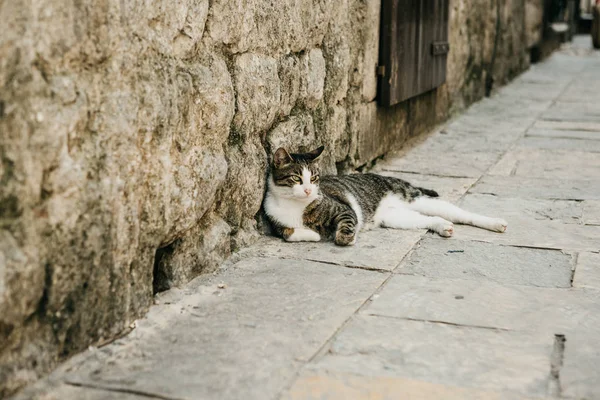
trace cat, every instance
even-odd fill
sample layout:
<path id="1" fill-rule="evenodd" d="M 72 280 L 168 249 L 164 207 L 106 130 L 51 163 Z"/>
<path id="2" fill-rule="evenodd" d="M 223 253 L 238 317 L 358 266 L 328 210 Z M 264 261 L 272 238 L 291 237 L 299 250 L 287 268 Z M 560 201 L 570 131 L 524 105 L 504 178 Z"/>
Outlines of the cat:
<path id="1" fill-rule="evenodd" d="M 433 231 L 443 237 L 451 237 L 454 231 L 453 223 L 466 224 L 497 232 L 505 232 L 508 223 L 502 219 L 488 217 L 468 212 L 448 202 L 438 199 L 438 193 L 432 190 L 414 186 L 402 179 L 370 173 L 339 176 L 321 176 L 317 161 L 325 148 L 322 146 L 307 153 L 291 154 L 281 147 L 275 152 L 268 180 L 268 186 L 264 204 L 265 213 L 276 234 L 288 242 L 309 241 L 319 241 L 323 238 L 332 239 L 336 245 L 345 246 L 355 244 L 359 230 L 378 226 L 399 229 L 412 229 L 425 228 Z"/>

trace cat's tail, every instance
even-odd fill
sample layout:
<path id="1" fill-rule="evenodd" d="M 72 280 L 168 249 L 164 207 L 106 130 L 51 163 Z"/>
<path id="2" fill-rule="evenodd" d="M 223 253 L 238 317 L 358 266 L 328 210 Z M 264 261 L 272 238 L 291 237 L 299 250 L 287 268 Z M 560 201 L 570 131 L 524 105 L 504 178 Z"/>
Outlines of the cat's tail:
<path id="1" fill-rule="evenodd" d="M 430 197 L 439 197 L 439 194 L 435 191 L 430 189 L 420 188 L 422 187 L 417 187 L 418 190 L 423 194 Z"/>

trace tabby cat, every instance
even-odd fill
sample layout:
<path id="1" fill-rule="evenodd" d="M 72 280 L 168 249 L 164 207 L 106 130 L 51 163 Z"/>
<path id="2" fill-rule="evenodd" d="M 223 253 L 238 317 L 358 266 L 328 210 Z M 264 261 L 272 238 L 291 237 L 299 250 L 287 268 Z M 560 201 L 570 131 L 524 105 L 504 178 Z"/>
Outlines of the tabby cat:
<path id="1" fill-rule="evenodd" d="M 264 203 L 266 214 L 276 233 L 287 241 L 319 241 L 323 238 L 333 239 L 336 244 L 344 246 L 354 244 L 361 229 L 377 226 L 401 229 L 427 228 L 444 237 L 450 237 L 453 233 L 453 223 L 466 224 L 497 232 L 505 232 L 508 223 L 502 219 L 488 217 L 465 211 L 450 203 L 436 198 L 439 194 L 432 190 L 416 187 L 401 179 L 368 173 L 339 176 L 320 176 L 317 160 L 323 151 L 323 146 L 307 153 L 291 154 L 281 147 L 275 153 L 270 173 L 267 192 Z"/>

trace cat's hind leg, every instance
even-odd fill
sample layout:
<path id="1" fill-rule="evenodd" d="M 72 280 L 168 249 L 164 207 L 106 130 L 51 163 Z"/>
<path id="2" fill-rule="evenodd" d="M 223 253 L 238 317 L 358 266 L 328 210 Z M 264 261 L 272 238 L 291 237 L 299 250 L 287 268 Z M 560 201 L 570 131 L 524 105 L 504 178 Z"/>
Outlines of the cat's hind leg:
<path id="1" fill-rule="evenodd" d="M 431 216 L 423 215 L 413 210 L 403 207 L 395 207 L 378 210 L 378 217 L 380 225 L 384 227 L 399 229 L 428 229 L 433 231 L 444 237 L 450 237 L 453 233 L 453 223 L 437 216 Z"/>
<path id="2" fill-rule="evenodd" d="M 505 232 L 507 227 L 507 222 L 502 219 L 489 217 L 466 211 L 444 200 L 436 199 L 425 197 L 419 197 L 407 205 L 410 209 L 429 216 L 437 216 L 456 223 L 475 226 L 484 229 L 497 232 Z"/>

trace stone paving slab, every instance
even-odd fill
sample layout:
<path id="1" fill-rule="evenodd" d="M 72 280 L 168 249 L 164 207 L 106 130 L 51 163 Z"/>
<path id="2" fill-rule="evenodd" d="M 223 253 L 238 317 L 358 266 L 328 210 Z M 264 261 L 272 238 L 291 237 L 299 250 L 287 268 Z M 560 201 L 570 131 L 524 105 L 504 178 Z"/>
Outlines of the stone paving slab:
<path id="1" fill-rule="evenodd" d="M 587 226 L 571 224 L 565 224 L 559 221 L 543 221 L 525 217 L 513 217 L 508 219 L 509 226 L 505 233 L 499 234 L 468 226 L 456 226 L 454 236 L 448 240 L 474 240 L 503 245 L 529 247 L 549 249 L 579 251 L 600 251 L 600 226 Z"/>
<path id="2" fill-rule="evenodd" d="M 600 290 L 600 253 L 593 253 L 583 252 L 578 255 L 576 267 L 573 282 L 573 286 L 576 287 L 588 288 Z"/>
<path id="3" fill-rule="evenodd" d="M 584 200 L 583 203 L 583 223 L 587 225 L 600 225 L 600 200 Z"/>
<path id="4" fill-rule="evenodd" d="M 212 398 L 225 399 L 263 399 L 272 398 L 284 389 L 303 362 L 309 359 L 336 330 L 370 295 L 386 279 L 384 274 L 303 261 L 248 258 L 235 264 L 217 276 L 201 279 L 183 291 L 170 291 L 129 336 L 92 353 L 84 364 L 67 374 L 67 382 L 127 391 L 138 390 L 158 396 L 186 399 Z"/>
<path id="5" fill-rule="evenodd" d="M 598 300 L 599 292 L 594 290 L 541 288 L 462 279 L 434 279 L 427 277 L 404 275 L 395 275 L 389 281 L 377 297 L 361 310 L 361 314 L 427 321 L 435 321 L 452 324 L 540 333 L 551 335 L 558 333 L 583 332 L 591 338 L 600 336 L 600 304 Z"/>
<path id="6" fill-rule="evenodd" d="M 242 256 L 249 257 L 275 257 L 283 259 L 291 259 L 323 262 L 342 266 L 375 270 L 393 270 L 420 239 L 427 230 L 399 230 L 378 228 L 368 231 L 359 232 L 357 243 L 353 246 L 345 247 L 338 246 L 331 242 L 310 242 L 294 243 L 286 242 L 280 239 L 268 237 L 262 238 L 255 246 L 242 252 Z M 381 251 L 382 244 L 386 244 L 385 251 Z"/>
<path id="7" fill-rule="evenodd" d="M 140 394 L 117 392 L 89 387 L 78 387 L 66 384 L 58 384 L 38 388 L 27 389 L 12 399 L 15 400 L 116 400 L 148 400 L 148 395 Z"/>
<path id="8" fill-rule="evenodd" d="M 583 205 L 580 201 L 564 200 L 534 199 L 510 197 L 505 197 L 473 193 L 469 193 L 461 199 L 459 203 L 462 208 L 469 211 L 493 217 L 501 217 L 508 220 L 515 219 L 531 219 L 543 221 L 559 221 L 565 224 L 581 224 L 583 221 Z"/>
<path id="9" fill-rule="evenodd" d="M 517 142 L 520 148 L 530 148 L 548 150 L 559 150 L 582 151 L 596 153 L 600 153 L 600 140 L 575 139 L 556 137 L 527 136 Z M 571 131 L 555 131 L 562 133 L 568 133 Z"/>
<path id="10" fill-rule="evenodd" d="M 435 162 L 432 162 L 431 153 L 427 152 L 419 153 L 415 152 L 411 152 L 402 158 L 397 158 L 387 161 L 381 164 L 381 168 L 389 171 L 410 172 L 425 174 L 429 174 L 453 177 L 473 177 L 478 178 L 491 166 L 495 164 L 499 157 L 499 153 L 483 153 L 479 152 L 469 153 L 464 153 L 446 152 L 441 154 L 437 154 Z"/>
<path id="11" fill-rule="evenodd" d="M 524 285 L 542 287 L 571 287 L 573 263 L 573 257 L 556 250 L 530 249 L 495 245 L 479 242 L 453 240 L 449 241 L 441 238 L 425 237 L 406 260 L 395 271 L 396 273 L 426 276 L 436 278 L 455 278 L 481 280 L 518 285 Z"/>
<path id="12" fill-rule="evenodd" d="M 571 131 L 585 131 L 593 133 L 600 137 L 600 122 L 586 121 L 574 121 L 552 120 L 537 120 L 533 126 L 533 128 L 540 129 L 558 130 Z"/>
<path id="13" fill-rule="evenodd" d="M 307 368 L 310 372 L 327 371 L 373 377 L 396 377 L 428 381 L 432 383 L 452 386 L 477 388 L 487 390 L 507 391 L 536 396 L 545 396 L 547 392 L 553 342 L 553 336 L 535 335 L 518 332 L 488 330 L 417 321 L 412 321 L 362 315 L 354 318 L 335 338 L 326 354 Z"/>
<path id="14" fill-rule="evenodd" d="M 577 171 L 576 179 L 597 179 L 600 168 L 600 157 L 595 153 L 576 151 L 543 150 L 521 149 L 516 149 L 506 153 L 489 171 L 489 175 L 512 176 L 519 176 L 552 179 L 573 179 L 573 171 Z"/>
<path id="15" fill-rule="evenodd" d="M 595 337 L 591 337 L 587 335 L 583 336 L 576 334 L 566 336 L 564 352 L 563 364 L 560 370 L 560 380 L 561 394 L 566 397 L 580 399 L 598 399 L 600 395 L 600 334 Z"/>
<path id="16" fill-rule="evenodd" d="M 600 133 L 598 132 L 587 130 L 567 129 L 545 128 L 540 128 L 536 125 L 527 131 L 526 136 L 546 137 L 551 138 L 579 139 L 594 140 L 600 140 Z M 600 121 L 600 114 L 598 117 Z"/>
<path id="17" fill-rule="evenodd" d="M 345 373 L 331 373 L 305 372 L 296 382 L 287 394 L 281 398 L 285 400 L 325 400 L 358 399 L 395 400 L 401 399 L 408 400 L 430 400 L 434 399 L 455 400 L 475 399 L 484 400 L 524 400 L 543 399 L 539 397 L 523 396 L 515 393 L 503 392 L 452 386 L 399 377 L 379 376 L 363 376 Z"/>
<path id="18" fill-rule="evenodd" d="M 580 179 L 574 178 L 566 180 L 561 180 L 523 177 L 517 176 L 483 176 L 469 191 L 470 193 L 491 194 L 498 196 L 518 198 L 578 200 L 600 200 L 600 177 L 593 179 Z"/>

